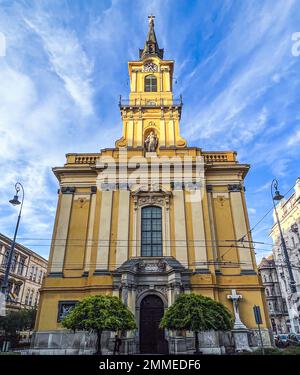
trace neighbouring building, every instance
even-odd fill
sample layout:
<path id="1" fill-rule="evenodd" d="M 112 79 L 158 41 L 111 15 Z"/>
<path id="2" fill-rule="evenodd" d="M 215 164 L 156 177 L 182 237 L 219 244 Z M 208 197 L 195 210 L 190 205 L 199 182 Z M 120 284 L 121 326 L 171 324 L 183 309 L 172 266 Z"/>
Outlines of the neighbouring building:
<path id="1" fill-rule="evenodd" d="M 183 332 L 163 332 L 158 326 L 165 309 L 173 303 L 179 293 L 196 293 L 211 297 L 227 306 L 236 315 L 235 331 L 256 338 L 258 334 L 253 313 L 253 305 L 260 306 L 263 321 L 262 332 L 266 345 L 270 345 L 270 326 L 263 288 L 258 274 L 249 226 L 244 190 L 244 179 L 250 167 L 238 162 L 235 151 L 205 151 L 198 147 L 190 147 L 180 133 L 180 122 L 182 111 L 182 100 L 173 97 L 174 60 L 164 60 L 164 50 L 159 48 L 155 34 L 153 17 L 149 17 L 149 29 L 144 48 L 139 50 L 139 59 L 128 63 L 130 86 L 129 100 L 121 98 L 119 104 L 124 133 L 113 148 L 106 148 L 97 153 L 67 154 L 66 165 L 52 169 L 59 183 L 58 203 L 47 275 L 42 289 L 33 348 L 37 350 L 49 349 L 51 353 L 80 353 L 87 352 L 91 345 L 90 336 L 86 332 L 68 333 L 62 327 L 61 320 L 78 301 L 89 295 L 102 294 L 118 296 L 135 315 L 138 329 L 123 338 L 123 353 L 144 353 L 187 352 L 193 350 L 189 336 Z M 111 335 L 103 336 L 105 350 L 109 353 Z M 217 347 L 226 347 L 225 343 L 218 342 Z M 207 341 L 210 352 L 213 345 Z M 244 242 L 238 242 L 243 236 Z"/>
<path id="2" fill-rule="evenodd" d="M 47 271 L 48 261 L 28 248 L 16 242 L 12 260 L 8 283 L 9 287 L 8 298 L 6 305 L 6 309 L 11 310 L 17 310 L 22 308 L 37 307 L 40 299 L 40 289 L 42 285 L 42 282 Z M 0 286 L 3 280 L 10 248 L 12 241 L 11 239 L 0 233 Z"/>
<path id="3" fill-rule="evenodd" d="M 300 178 L 298 178 L 296 182 L 293 194 L 287 199 L 283 199 L 278 203 L 277 208 L 278 215 L 284 238 L 285 239 L 291 265 L 294 278 L 296 283 L 297 293 L 291 293 L 289 282 L 289 277 L 279 235 L 279 230 L 274 213 L 274 223 L 271 229 L 270 235 L 273 241 L 273 254 L 281 290 L 287 304 L 287 308 L 289 317 L 288 326 L 289 331 L 300 333 L 300 250 Z"/>
<path id="4" fill-rule="evenodd" d="M 281 288 L 273 255 L 268 256 L 270 257 L 263 258 L 258 267 L 262 280 L 263 284 L 265 288 L 265 293 L 270 320 L 271 324 L 274 334 L 286 333 L 289 332 L 288 325 L 289 327 L 289 319 L 286 301 L 282 294 Z"/>

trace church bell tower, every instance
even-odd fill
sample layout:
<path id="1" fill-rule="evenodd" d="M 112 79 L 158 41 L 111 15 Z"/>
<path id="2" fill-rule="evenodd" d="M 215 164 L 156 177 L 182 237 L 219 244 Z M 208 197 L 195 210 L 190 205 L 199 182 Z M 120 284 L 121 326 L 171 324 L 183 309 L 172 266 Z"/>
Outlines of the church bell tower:
<path id="1" fill-rule="evenodd" d="M 149 28 L 147 37 L 144 48 L 139 51 L 140 60 L 136 61 L 129 61 L 128 68 L 130 80 L 130 90 L 129 99 L 120 98 L 119 104 L 123 125 L 123 135 L 121 139 L 116 142 L 116 147 L 138 148 L 145 148 L 146 152 L 150 150 L 146 140 L 152 137 L 156 138 L 155 145 L 150 149 L 158 152 L 160 149 L 176 147 L 182 148 L 186 146 L 186 141 L 180 136 L 180 122 L 182 106 L 182 98 L 173 98 L 173 83 L 174 61 L 170 60 L 164 60 L 164 50 L 159 48 L 154 28 L 154 16 L 148 16 Z"/>

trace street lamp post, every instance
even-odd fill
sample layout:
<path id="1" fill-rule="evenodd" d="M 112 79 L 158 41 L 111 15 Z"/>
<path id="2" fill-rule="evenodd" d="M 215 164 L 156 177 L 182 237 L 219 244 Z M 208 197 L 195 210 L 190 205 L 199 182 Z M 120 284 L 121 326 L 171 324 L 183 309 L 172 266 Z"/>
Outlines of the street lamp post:
<path id="1" fill-rule="evenodd" d="M 22 211 L 24 198 L 24 189 L 22 184 L 18 182 L 15 185 L 16 194 L 15 194 L 13 199 L 9 201 L 12 205 L 17 206 L 15 205 L 20 205 L 20 208 L 16 226 L 15 229 L 14 237 L 10 248 L 6 265 L 5 273 L 3 281 L 1 287 L 1 291 L 4 295 L 6 298 L 8 286 L 9 271 L 10 273 L 11 264 L 13 257 L 14 249 L 18 230 Z M 22 192 L 22 199 L 23 200 L 19 201 L 19 195 L 20 189 Z"/>
<path id="2" fill-rule="evenodd" d="M 274 178 L 271 185 L 271 194 L 277 223 L 280 235 L 281 245 L 283 250 L 284 256 L 286 263 L 289 276 L 289 283 L 291 291 L 292 294 L 297 292 L 296 283 L 293 274 L 291 264 L 289 258 L 289 256 L 286 245 L 283 235 L 282 230 L 280 223 L 276 206 L 275 201 L 280 201 L 284 197 L 279 193 L 278 188 L 278 181 Z M 274 196 L 273 193 L 273 187 L 275 190 Z"/>

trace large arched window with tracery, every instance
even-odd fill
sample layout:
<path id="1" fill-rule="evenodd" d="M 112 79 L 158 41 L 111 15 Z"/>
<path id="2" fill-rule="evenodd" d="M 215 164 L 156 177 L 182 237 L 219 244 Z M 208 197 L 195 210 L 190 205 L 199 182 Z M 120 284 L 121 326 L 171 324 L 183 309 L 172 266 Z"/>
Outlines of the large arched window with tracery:
<path id="1" fill-rule="evenodd" d="M 141 256 L 162 256 L 162 208 L 155 206 L 147 206 L 142 208 L 141 221 Z"/>
<path id="2" fill-rule="evenodd" d="M 153 75 L 147 75 L 144 80 L 145 85 L 145 92 L 157 92 L 157 78 Z"/>

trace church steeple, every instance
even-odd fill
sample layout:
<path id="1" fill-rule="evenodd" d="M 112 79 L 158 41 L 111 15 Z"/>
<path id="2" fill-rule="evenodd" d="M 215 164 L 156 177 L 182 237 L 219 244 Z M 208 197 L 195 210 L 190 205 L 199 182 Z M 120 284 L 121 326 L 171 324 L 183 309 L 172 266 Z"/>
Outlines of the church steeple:
<path id="1" fill-rule="evenodd" d="M 148 15 L 149 28 L 147 37 L 144 48 L 139 50 L 139 56 L 141 60 L 151 56 L 156 56 L 160 58 L 161 59 L 163 59 L 163 56 L 164 50 L 159 48 L 154 29 L 154 20 L 155 16 L 151 15 L 149 17 Z"/>
<path id="2" fill-rule="evenodd" d="M 163 60 L 163 49 L 159 48 L 154 30 L 154 16 L 149 16 L 149 29 L 144 49 L 140 50 L 140 59 L 137 61 L 129 61 L 128 66 L 130 81 L 130 88 L 129 99 L 124 99 L 120 98 L 119 104 L 123 123 L 123 136 L 116 143 L 116 148 L 126 147 L 145 151 L 150 148 L 147 146 L 149 137 L 154 137 L 156 140 L 154 149 L 158 153 L 165 148 L 181 148 L 186 147 L 186 141 L 180 136 L 180 122 L 182 106 L 182 99 L 173 99 L 173 82 L 174 60 Z"/>

